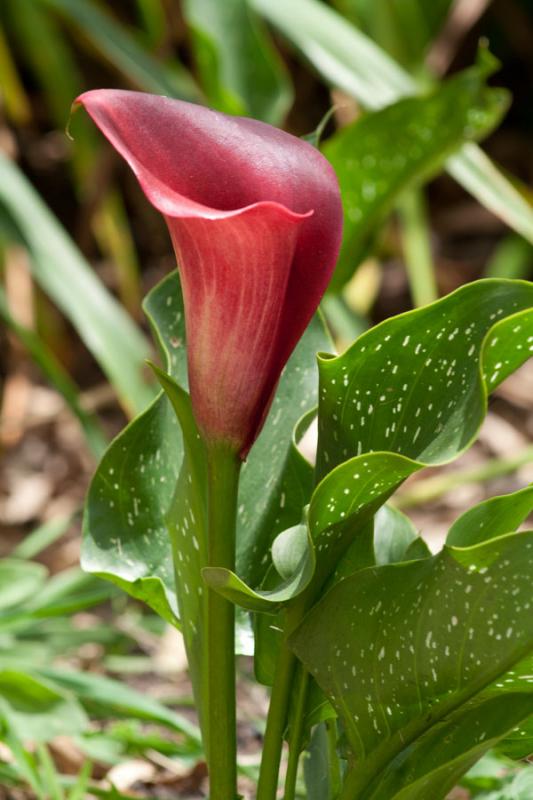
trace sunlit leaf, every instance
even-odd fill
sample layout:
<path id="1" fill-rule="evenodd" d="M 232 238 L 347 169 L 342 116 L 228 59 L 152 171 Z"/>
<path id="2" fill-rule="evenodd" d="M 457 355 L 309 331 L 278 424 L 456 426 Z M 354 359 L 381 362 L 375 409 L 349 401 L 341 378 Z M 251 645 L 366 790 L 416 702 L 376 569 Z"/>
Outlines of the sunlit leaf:
<path id="1" fill-rule="evenodd" d="M 485 365 L 499 359 L 498 379 L 508 374 L 531 356 L 529 338 L 532 334 L 533 285 L 524 282 L 487 280 L 465 286 L 434 304 L 387 320 L 361 336 L 348 351 L 336 358 L 320 358 L 321 391 L 319 419 L 319 472 L 323 474 L 351 456 L 376 451 L 390 451 L 428 464 L 441 463 L 455 457 L 471 443 L 485 414 L 486 395 L 497 382 L 489 368 L 485 385 L 481 374 Z"/>
<path id="2" fill-rule="evenodd" d="M 291 40 L 328 83 L 344 90 L 368 109 L 382 108 L 404 96 L 417 93 L 417 84 L 409 74 L 369 38 L 324 3 L 313 0 L 249 0 L 254 8 Z M 506 177 L 476 145 L 466 143 L 458 155 L 453 156 L 447 163 L 447 169 L 476 199 L 526 238 L 533 243 L 533 210 L 528 202 Z"/>
<path id="3" fill-rule="evenodd" d="M 341 188 L 345 218 L 342 250 L 330 290 L 338 289 L 348 280 L 368 249 L 378 226 L 392 207 L 399 194 L 409 186 L 433 174 L 442 164 L 447 156 L 466 140 L 482 138 L 498 123 L 508 104 L 507 92 L 486 88 L 485 80 L 492 67 L 481 60 L 480 64 L 454 77 L 426 96 L 401 100 L 379 111 L 366 115 L 334 135 L 325 144 L 323 151 L 335 169 Z"/>
<path id="4" fill-rule="evenodd" d="M 464 512 L 454 523 L 448 533 L 447 544 L 458 547 L 465 547 L 474 545 L 502 535 L 519 527 L 533 510 L 533 487 L 527 487 L 519 491 L 488 499 Z"/>
<path id="5" fill-rule="evenodd" d="M 13 558 L 0 560 L 0 612 L 16 607 L 39 592 L 45 582 L 47 571 L 43 565 Z"/>

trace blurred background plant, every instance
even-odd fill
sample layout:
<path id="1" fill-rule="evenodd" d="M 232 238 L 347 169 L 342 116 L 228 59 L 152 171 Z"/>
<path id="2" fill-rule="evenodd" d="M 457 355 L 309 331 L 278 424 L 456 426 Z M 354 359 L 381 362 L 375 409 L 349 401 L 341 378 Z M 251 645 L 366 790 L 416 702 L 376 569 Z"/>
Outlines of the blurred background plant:
<path id="1" fill-rule="evenodd" d="M 1 390 L 0 560 L 0 797 L 81 798 L 88 796 L 199 796 L 205 775 L 179 643 L 159 629 L 157 618 L 75 567 L 79 550 L 79 511 L 92 469 L 111 437 L 156 395 L 143 361 L 151 351 L 140 304 L 143 295 L 174 266 L 167 235 L 161 220 L 142 199 L 132 177 L 81 114 L 69 119 L 71 101 L 83 90 L 106 86 L 149 91 L 209 105 L 227 113 L 250 115 L 282 127 L 321 146 L 339 174 L 345 212 L 345 235 L 338 271 L 322 306 L 340 350 L 369 325 L 484 276 L 532 278 L 533 248 L 531 105 L 533 6 L 530 0 L 330 0 L 116 0 L 2 0 L 0 7 L 0 365 Z M 533 481 L 532 369 L 526 365 L 497 392 L 478 444 L 455 467 L 407 484 L 399 500 L 433 544 L 466 505 Z M 512 753 L 484 758 L 455 796 L 484 798 L 531 797 L 531 772 L 518 760 L 528 755 L 525 744 Z M 243 658 L 241 687 L 243 779 L 254 776 L 264 701 L 246 682 L 247 660 Z M 183 672 L 183 695 L 169 690 L 168 673 Z"/>

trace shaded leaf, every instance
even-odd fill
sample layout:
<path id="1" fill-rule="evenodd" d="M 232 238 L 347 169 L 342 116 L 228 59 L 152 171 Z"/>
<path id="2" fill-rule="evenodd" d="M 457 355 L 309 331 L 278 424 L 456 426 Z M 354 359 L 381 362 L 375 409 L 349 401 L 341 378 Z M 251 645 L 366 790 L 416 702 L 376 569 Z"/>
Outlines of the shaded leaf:
<path id="1" fill-rule="evenodd" d="M 301 594 L 309 584 L 313 576 L 315 565 L 314 549 L 306 524 L 300 524 L 280 533 L 273 543 L 272 552 L 274 566 L 283 580 L 271 588 L 254 590 L 231 571 L 221 568 L 204 568 L 202 572 L 204 579 L 208 585 L 230 601 L 251 611 L 275 614 L 286 604 Z"/>
<path id="2" fill-rule="evenodd" d="M 48 741 L 58 735 L 67 735 L 82 732 L 88 724 L 88 720 L 83 710 L 71 693 L 59 689 L 46 680 L 28 673 L 5 669 L 0 671 L 0 719 L 22 741 Z"/>
<path id="3" fill-rule="evenodd" d="M 370 3 L 363 0 L 335 0 L 335 5 L 349 20 L 354 22 L 366 32 L 389 53 L 402 63 L 412 67 L 418 66 L 427 48 L 442 25 L 452 4 L 451 0 L 435 0 L 431 4 L 422 0 L 405 0 L 401 4 L 388 0 L 377 3 Z"/>
<path id="4" fill-rule="evenodd" d="M 387 505 L 381 507 L 374 517 L 374 542 L 375 564 L 382 565 L 407 560 L 406 556 L 418 538 L 418 533 L 412 521 L 402 512 L 391 506 Z"/>
<path id="5" fill-rule="evenodd" d="M 151 54 L 141 47 L 124 26 L 90 0 L 41 0 L 45 7 L 54 10 L 86 37 L 92 46 L 139 88 L 153 93 L 172 96 L 187 100 L 199 100 L 199 93 L 190 74 L 176 61 L 171 66 L 161 64 Z"/>
<path id="6" fill-rule="evenodd" d="M 119 434 L 105 454 L 91 483 L 84 513 L 84 537 L 82 553 L 82 569 L 111 580 L 133 596 L 145 602 L 169 622 L 177 624 L 177 602 L 174 584 L 171 549 L 165 515 L 170 506 L 183 457 L 182 435 L 173 410 L 167 398 L 162 393 L 148 409 Z M 174 274 L 165 279 L 146 299 L 145 308 L 151 322 L 156 339 L 165 359 L 167 371 L 181 383 L 186 384 L 186 365 L 184 319 L 179 282 Z"/>
<path id="7" fill-rule="evenodd" d="M 533 616 L 520 613 L 522 605 L 530 603 L 533 533 L 505 536 L 467 549 L 446 548 L 431 559 L 367 569 L 338 583 L 313 609 L 290 640 L 295 651 L 333 703 L 342 719 L 357 763 L 345 786 L 346 796 L 384 800 L 431 797 L 440 799 L 481 753 L 533 711 L 532 684 L 516 676 L 507 683 L 507 675 L 533 647 Z"/>
<path id="8" fill-rule="evenodd" d="M 169 709 L 148 695 L 130 688 L 126 684 L 98 674 L 49 667 L 39 669 L 39 673 L 55 685 L 69 690 L 92 711 L 98 710 L 108 716 L 119 715 L 157 723 L 177 732 L 182 733 L 199 742 L 200 736 L 198 729 L 183 716 Z"/>
<path id="9" fill-rule="evenodd" d="M 119 396 L 124 407 L 132 412 L 140 412 L 153 397 L 153 392 L 143 379 L 144 358 L 148 355 L 148 345 L 143 335 L 99 280 L 72 241 L 15 164 L 0 155 L 0 204 L 18 228 L 30 252 L 30 264 L 35 280 L 72 323 L 83 341 L 105 372 Z"/>
<path id="10" fill-rule="evenodd" d="M 247 114 L 272 124 L 280 123 L 292 100 L 292 92 L 282 63 L 261 24 L 245 0 L 225 0 L 224 4 L 215 0 L 187 0 L 184 4 L 184 13 L 193 33 L 195 56 L 209 102 L 226 113 Z"/>

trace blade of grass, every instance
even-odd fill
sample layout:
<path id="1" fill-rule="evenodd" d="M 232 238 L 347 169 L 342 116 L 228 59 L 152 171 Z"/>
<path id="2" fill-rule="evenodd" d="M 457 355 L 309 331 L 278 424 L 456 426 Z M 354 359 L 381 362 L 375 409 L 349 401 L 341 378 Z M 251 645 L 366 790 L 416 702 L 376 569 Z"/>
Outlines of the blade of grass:
<path id="1" fill-rule="evenodd" d="M 199 101 L 199 92 L 190 73 L 179 62 L 174 61 L 170 64 L 162 64 L 142 47 L 124 24 L 119 23 L 111 14 L 104 11 L 89 0 L 40 0 L 45 6 L 60 14 L 62 18 L 85 38 L 93 48 L 138 88 L 154 93 L 177 97 L 187 100 Z"/>
<path id="2" fill-rule="evenodd" d="M 134 318 L 139 318 L 141 310 L 141 289 L 139 264 L 130 226 L 128 220 L 121 194 L 112 190 L 105 195 L 94 219 L 94 229 L 103 251 L 108 253 L 112 260 L 117 272 L 118 289 L 121 301 Z"/>
<path id="3" fill-rule="evenodd" d="M 514 457 L 508 458 L 494 459 L 477 467 L 438 475 L 417 481 L 408 489 L 398 494 L 394 499 L 394 505 L 399 508 L 408 508 L 438 499 L 448 492 L 462 485 L 483 482 L 514 472 L 520 467 L 533 462 L 533 445 L 524 449 Z"/>
<path id="4" fill-rule="evenodd" d="M 66 532 L 72 522 L 73 514 L 48 521 L 39 526 L 21 541 L 19 545 L 11 552 L 10 557 L 25 559 L 32 559 L 57 540 Z"/>
<path id="5" fill-rule="evenodd" d="M 182 5 L 185 18 L 190 28 L 194 56 L 205 92 L 211 104 L 229 113 L 249 114 L 272 124 L 280 124 L 292 101 L 292 91 L 284 65 L 271 43 L 263 23 L 244 0 L 186 0 Z"/>
<path id="6" fill-rule="evenodd" d="M 346 21 L 340 14 L 317 0 L 249 0 L 253 7 L 295 44 L 327 82 L 353 96 L 365 107 L 371 109 L 381 108 L 404 96 L 417 93 L 419 86 L 413 78 L 370 39 Z M 482 204 L 533 243 L 533 208 L 476 144 L 467 144 L 447 162 L 447 171 Z"/>
<path id="7" fill-rule="evenodd" d="M 125 409 L 130 413 L 139 413 L 153 399 L 155 391 L 144 382 L 144 361 L 149 355 L 148 343 L 144 336 L 100 281 L 73 242 L 16 165 L 0 154 L 0 202 L 18 228 L 31 253 L 31 266 L 34 278 L 75 327 L 84 343 L 94 356 L 114 387 Z"/>
<path id="8" fill-rule="evenodd" d="M 161 0 L 136 0 L 137 15 L 146 34 L 146 38 L 151 47 L 155 48 L 165 39 L 167 24 L 165 10 Z"/>
<path id="9" fill-rule="evenodd" d="M 16 42 L 18 52 L 24 63 L 31 71 L 42 90 L 42 94 L 52 120 L 59 129 L 65 129 L 72 100 L 83 90 L 84 80 L 73 47 L 53 14 L 41 4 L 30 0 L 5 0 L 4 12 L 9 29 Z M 120 297 L 127 309 L 137 317 L 140 312 L 140 300 L 139 271 L 131 232 L 119 192 L 105 189 L 91 221 L 101 251 L 112 263 L 116 271 Z M 74 176 L 78 194 L 84 200 L 88 186 L 94 185 L 94 168 L 101 148 L 89 121 L 83 118 L 76 118 L 75 145 L 70 163 Z"/>
<path id="10" fill-rule="evenodd" d="M 434 265 L 431 251 L 430 232 L 424 195 L 422 189 L 413 189 L 403 195 L 398 205 L 401 224 L 403 249 L 406 269 L 412 298 L 415 306 L 419 307 L 435 301 L 438 297 Z"/>
<path id="11" fill-rule="evenodd" d="M 18 125 L 25 125 L 31 120 L 31 108 L 26 94 L 18 75 L 17 69 L 14 63 L 7 40 L 1 27 L 0 28 L 0 82 L 2 98 L 8 118 L 12 120 Z"/>
<path id="12" fill-rule="evenodd" d="M 26 781 L 36 795 L 37 800 L 47 800 L 41 782 L 32 754 L 27 751 L 18 737 L 12 729 L 9 727 L 3 735 L 3 740 L 8 747 L 12 754 L 18 771 L 22 779 Z M 1 708 L 0 710 L 0 719 L 1 717 Z"/>
<path id="13" fill-rule="evenodd" d="M 48 749 L 44 744 L 39 744 L 37 748 L 37 754 L 38 764 L 44 781 L 46 793 L 50 800 L 64 800 L 64 795 L 55 766 Z"/>
<path id="14" fill-rule="evenodd" d="M 533 246 L 521 237 L 514 234 L 510 234 L 501 241 L 492 255 L 486 268 L 485 273 L 485 277 L 496 278 L 521 279 L 530 279 L 533 269 Z"/>
<path id="15" fill-rule="evenodd" d="M 68 800 L 85 800 L 91 776 L 92 769 L 92 765 L 90 761 L 85 761 L 80 771 L 75 784 L 70 790 L 68 794 Z"/>

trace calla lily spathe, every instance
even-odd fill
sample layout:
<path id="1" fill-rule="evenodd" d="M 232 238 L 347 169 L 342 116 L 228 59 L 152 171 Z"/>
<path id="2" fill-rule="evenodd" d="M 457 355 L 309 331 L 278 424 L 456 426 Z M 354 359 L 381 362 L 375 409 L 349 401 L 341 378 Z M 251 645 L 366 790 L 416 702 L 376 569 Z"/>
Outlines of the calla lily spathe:
<path id="1" fill-rule="evenodd" d="M 334 172 L 323 156 L 308 143 L 259 121 L 225 115 L 194 104 L 143 93 L 115 90 L 94 90 L 81 95 L 75 103 L 83 105 L 102 132 L 131 167 L 149 201 L 165 216 L 175 250 L 184 294 L 190 391 L 196 421 L 206 441 L 224 442 L 245 457 L 261 429 L 282 370 L 315 311 L 331 277 L 340 246 L 342 214 L 338 185 Z"/>

